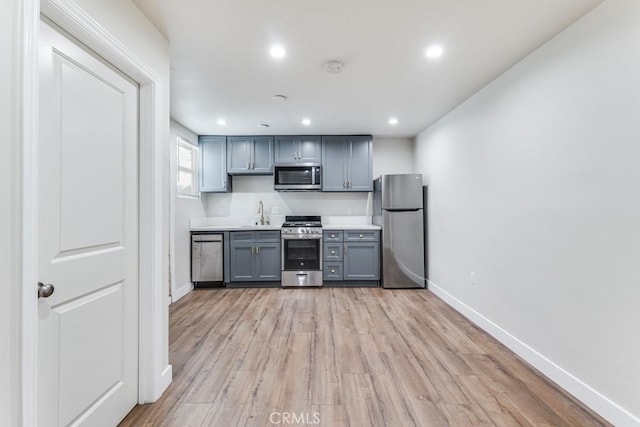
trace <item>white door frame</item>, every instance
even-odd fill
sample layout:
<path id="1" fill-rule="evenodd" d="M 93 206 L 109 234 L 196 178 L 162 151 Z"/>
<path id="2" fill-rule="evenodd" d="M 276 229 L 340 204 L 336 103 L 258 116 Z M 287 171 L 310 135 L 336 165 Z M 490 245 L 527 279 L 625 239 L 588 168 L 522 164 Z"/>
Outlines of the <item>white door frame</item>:
<path id="1" fill-rule="evenodd" d="M 145 220 L 139 222 L 139 388 L 138 399 L 140 403 L 156 401 L 172 380 L 171 365 L 163 364 L 166 348 L 168 291 L 163 284 L 166 279 L 165 243 L 163 239 L 168 227 L 165 205 L 167 195 L 165 178 L 167 173 L 166 157 L 167 141 L 163 94 L 165 82 L 158 74 L 71 0 L 21 0 L 22 6 L 21 62 L 20 66 L 21 96 L 21 136 L 22 144 L 16 157 L 22 170 L 16 184 L 22 196 L 21 217 L 15 218 L 16 224 L 22 224 L 21 291 L 12 293 L 21 312 L 17 321 L 20 337 L 17 361 L 20 373 L 20 414 L 23 426 L 35 426 L 37 422 L 37 304 L 36 298 L 37 278 L 38 113 L 39 23 L 41 13 L 121 70 L 140 85 L 139 97 L 139 217 Z"/>

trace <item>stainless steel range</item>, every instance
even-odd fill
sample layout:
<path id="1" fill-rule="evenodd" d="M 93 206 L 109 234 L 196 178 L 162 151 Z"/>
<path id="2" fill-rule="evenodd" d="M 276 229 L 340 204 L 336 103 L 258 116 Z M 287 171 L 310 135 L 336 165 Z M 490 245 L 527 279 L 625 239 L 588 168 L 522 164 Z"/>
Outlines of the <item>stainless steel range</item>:
<path id="1" fill-rule="evenodd" d="M 322 242 L 323 236 L 320 216 L 287 216 L 281 230 L 282 246 L 282 275 L 281 282 L 283 287 L 318 287 L 323 285 L 322 264 Z"/>

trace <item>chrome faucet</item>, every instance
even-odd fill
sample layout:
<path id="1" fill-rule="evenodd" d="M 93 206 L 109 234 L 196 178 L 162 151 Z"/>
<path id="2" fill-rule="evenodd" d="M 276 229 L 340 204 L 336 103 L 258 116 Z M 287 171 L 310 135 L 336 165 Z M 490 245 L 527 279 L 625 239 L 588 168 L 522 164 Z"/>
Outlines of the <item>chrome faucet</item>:
<path id="1" fill-rule="evenodd" d="M 259 203 L 258 209 L 258 213 L 260 213 L 260 225 L 264 225 L 265 224 L 264 213 L 264 206 L 262 200 L 260 200 Z"/>

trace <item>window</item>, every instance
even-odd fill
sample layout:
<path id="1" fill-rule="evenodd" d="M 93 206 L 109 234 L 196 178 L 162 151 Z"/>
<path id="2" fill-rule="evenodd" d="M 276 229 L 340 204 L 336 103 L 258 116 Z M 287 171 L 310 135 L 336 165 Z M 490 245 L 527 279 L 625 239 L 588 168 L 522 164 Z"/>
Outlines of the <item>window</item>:
<path id="1" fill-rule="evenodd" d="M 185 140 L 178 137 L 177 140 L 177 182 L 178 196 L 199 197 L 198 178 L 198 162 L 197 158 L 198 152 L 198 147 L 191 144 Z"/>

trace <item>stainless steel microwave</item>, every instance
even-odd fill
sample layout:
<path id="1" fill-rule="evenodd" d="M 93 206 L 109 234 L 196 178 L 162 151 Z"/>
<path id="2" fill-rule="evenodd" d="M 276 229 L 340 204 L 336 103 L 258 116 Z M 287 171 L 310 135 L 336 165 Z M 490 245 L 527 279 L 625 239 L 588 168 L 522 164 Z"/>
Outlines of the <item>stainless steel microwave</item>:
<path id="1" fill-rule="evenodd" d="M 280 191 L 317 191 L 321 189 L 321 165 L 314 163 L 299 163 L 297 164 L 276 164 L 274 167 L 274 189 Z"/>

